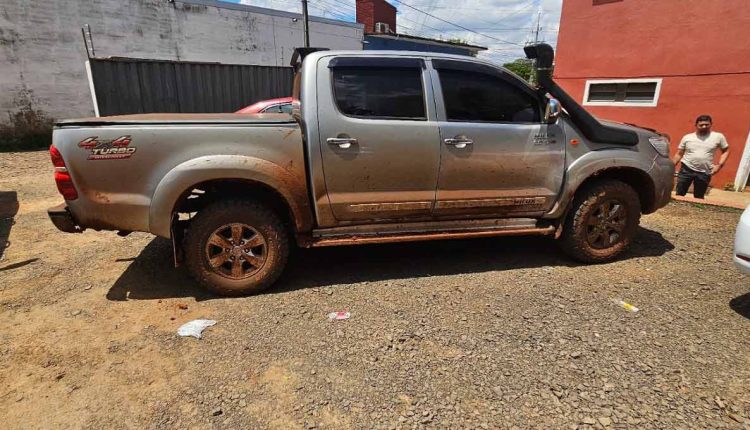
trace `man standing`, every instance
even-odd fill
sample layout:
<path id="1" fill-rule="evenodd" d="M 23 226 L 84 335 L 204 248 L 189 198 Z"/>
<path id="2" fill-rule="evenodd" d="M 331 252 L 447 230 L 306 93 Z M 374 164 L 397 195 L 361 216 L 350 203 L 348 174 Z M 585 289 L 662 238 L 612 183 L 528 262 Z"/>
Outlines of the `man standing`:
<path id="1" fill-rule="evenodd" d="M 712 118 L 708 115 L 701 115 L 696 120 L 696 132 L 685 135 L 681 141 L 673 161 L 677 165 L 681 162 L 676 189 L 676 195 L 685 196 L 692 182 L 694 188 L 694 198 L 703 199 L 712 175 L 716 173 L 724 166 L 729 154 L 729 146 L 723 134 L 711 130 L 712 124 Z M 718 164 L 713 164 L 715 152 L 718 148 L 723 152 Z"/>

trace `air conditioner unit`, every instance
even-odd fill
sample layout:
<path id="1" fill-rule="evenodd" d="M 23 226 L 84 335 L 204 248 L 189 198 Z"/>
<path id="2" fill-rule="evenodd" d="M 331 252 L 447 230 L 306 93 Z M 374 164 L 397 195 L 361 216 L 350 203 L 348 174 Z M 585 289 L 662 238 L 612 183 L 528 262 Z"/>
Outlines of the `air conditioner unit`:
<path id="1" fill-rule="evenodd" d="M 391 31 L 390 27 L 388 23 L 378 22 L 376 23 L 375 24 L 375 32 L 378 33 L 391 33 Z"/>

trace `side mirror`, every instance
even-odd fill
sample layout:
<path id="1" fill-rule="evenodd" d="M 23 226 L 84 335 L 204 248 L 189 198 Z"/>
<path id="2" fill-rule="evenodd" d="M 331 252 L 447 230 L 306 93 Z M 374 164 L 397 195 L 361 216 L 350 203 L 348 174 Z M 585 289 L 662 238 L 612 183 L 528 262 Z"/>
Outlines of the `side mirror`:
<path id="1" fill-rule="evenodd" d="M 554 98 L 550 98 L 546 108 L 545 115 L 545 122 L 549 124 L 553 124 L 557 121 L 561 114 L 561 106 L 559 102 Z"/>

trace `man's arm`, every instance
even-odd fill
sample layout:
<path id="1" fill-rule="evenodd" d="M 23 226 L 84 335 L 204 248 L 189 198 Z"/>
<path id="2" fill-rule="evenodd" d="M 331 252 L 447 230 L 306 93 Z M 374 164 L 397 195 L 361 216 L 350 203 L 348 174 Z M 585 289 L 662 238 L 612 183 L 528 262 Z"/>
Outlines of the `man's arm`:
<path id="1" fill-rule="evenodd" d="M 685 152 L 685 150 L 683 149 L 678 149 L 675 155 L 672 160 L 675 165 L 675 166 L 679 166 L 679 162 L 680 162 Z"/>
<path id="2" fill-rule="evenodd" d="M 716 173 L 723 167 L 727 160 L 729 155 L 729 148 L 728 146 L 725 148 L 721 148 L 722 154 L 719 161 L 719 164 L 712 167 L 712 175 Z"/>

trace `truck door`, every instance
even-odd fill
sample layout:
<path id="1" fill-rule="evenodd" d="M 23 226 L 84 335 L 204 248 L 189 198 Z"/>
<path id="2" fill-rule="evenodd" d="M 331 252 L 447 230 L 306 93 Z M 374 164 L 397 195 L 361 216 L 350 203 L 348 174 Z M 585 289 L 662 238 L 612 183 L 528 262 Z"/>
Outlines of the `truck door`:
<path id="1" fill-rule="evenodd" d="M 544 104 L 536 93 L 517 78 L 502 70 L 483 64 L 452 60 L 433 60 L 432 80 L 435 86 L 441 141 L 441 161 L 435 211 L 436 215 L 536 216 L 551 209 L 561 188 L 564 174 L 564 137 L 562 128 L 555 124 L 546 124 L 542 121 Z"/>
<path id="2" fill-rule="evenodd" d="M 354 57 L 325 57 L 320 60 L 317 71 L 318 77 L 319 134 L 326 191 L 334 217 L 339 221 L 378 220 L 429 217 L 434 206 L 440 153 L 439 136 L 430 78 L 422 59 L 398 57 L 378 58 Z"/>

